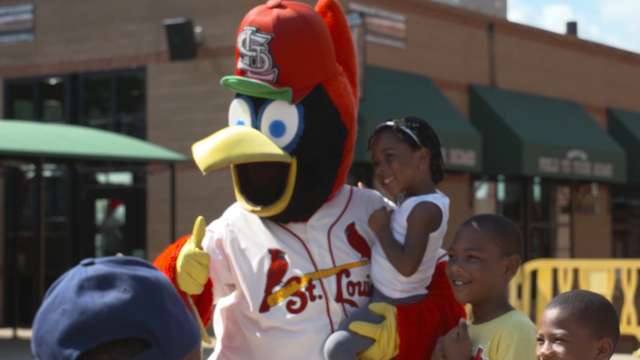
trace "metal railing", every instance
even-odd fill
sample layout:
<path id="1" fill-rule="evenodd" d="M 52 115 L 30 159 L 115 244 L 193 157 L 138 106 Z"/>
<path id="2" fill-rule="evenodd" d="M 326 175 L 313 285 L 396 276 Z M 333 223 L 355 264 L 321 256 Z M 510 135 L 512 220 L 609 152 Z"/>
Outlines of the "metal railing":
<path id="1" fill-rule="evenodd" d="M 585 289 L 601 294 L 614 304 L 620 315 L 620 327 L 621 335 L 630 335 L 640 341 L 640 326 L 638 320 L 637 305 L 640 300 L 638 292 L 638 274 L 640 270 L 640 259 L 534 259 L 523 264 L 520 270 L 510 284 L 510 300 L 513 306 L 527 314 L 534 322 L 539 323 L 544 308 L 557 294 L 575 289 Z"/>

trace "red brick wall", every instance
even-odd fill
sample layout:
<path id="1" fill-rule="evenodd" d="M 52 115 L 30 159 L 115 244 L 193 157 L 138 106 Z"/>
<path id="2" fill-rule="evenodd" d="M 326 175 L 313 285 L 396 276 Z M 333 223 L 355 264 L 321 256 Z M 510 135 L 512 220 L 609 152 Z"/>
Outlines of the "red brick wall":
<path id="1" fill-rule="evenodd" d="M 149 140 L 180 152 L 191 158 L 190 148 L 192 143 L 227 125 L 227 106 L 232 94 L 218 85 L 218 79 L 232 71 L 233 59 L 225 56 L 209 60 L 158 64 L 148 66 L 147 74 L 148 112 L 147 116 Z M 177 177 L 177 230 L 179 234 L 190 232 L 196 215 L 204 215 L 209 222 L 219 216 L 227 205 L 233 202 L 231 182 L 227 170 L 203 176 L 191 160 L 178 166 Z M 149 251 L 152 258 L 167 244 L 170 229 L 169 206 L 169 174 L 165 171 L 149 176 L 147 201 L 148 221 L 147 226 Z"/>
<path id="2" fill-rule="evenodd" d="M 610 209 L 610 198 L 607 186 L 599 186 L 599 200 L 596 214 L 575 214 L 574 217 L 573 229 L 574 233 L 573 238 L 578 240 L 574 242 L 574 256 L 578 258 L 605 258 L 613 256 L 612 225 L 612 221 Z"/>
<path id="3" fill-rule="evenodd" d="M 121 0 L 106 1 L 90 0 L 48 0 L 36 3 L 35 38 L 33 42 L 13 44 L 0 44 L 3 55 L 0 59 L 0 76 L 11 77 L 128 67 L 149 63 L 165 62 L 167 58 L 167 43 L 163 19 L 182 16 L 192 18 L 194 23 L 203 27 L 203 52 L 205 56 L 224 48 L 224 53 L 234 45 L 236 27 L 246 9 L 258 2 L 241 0 L 227 1 L 200 1 L 196 0 L 168 1 L 141 0 L 133 2 Z"/>

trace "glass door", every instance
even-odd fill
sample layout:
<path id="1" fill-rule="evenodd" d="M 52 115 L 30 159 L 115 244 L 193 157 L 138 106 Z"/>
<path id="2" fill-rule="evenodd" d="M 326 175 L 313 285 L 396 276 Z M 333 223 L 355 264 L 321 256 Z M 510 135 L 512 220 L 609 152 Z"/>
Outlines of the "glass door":
<path id="1" fill-rule="evenodd" d="M 110 256 L 118 254 L 136 256 L 144 258 L 146 254 L 146 228 L 144 191 L 134 188 L 100 188 L 88 190 L 82 201 L 82 211 L 80 224 L 81 234 L 78 245 L 82 257 L 95 257 Z"/>

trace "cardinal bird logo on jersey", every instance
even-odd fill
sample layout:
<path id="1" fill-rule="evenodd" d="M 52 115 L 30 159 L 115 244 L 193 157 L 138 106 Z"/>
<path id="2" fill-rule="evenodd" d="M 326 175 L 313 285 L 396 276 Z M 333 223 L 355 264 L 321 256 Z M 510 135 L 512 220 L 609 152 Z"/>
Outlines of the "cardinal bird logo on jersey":
<path id="1" fill-rule="evenodd" d="M 288 270 L 289 264 L 286 259 L 283 251 L 279 249 L 269 249 L 270 259 L 270 264 L 267 273 L 267 277 L 263 300 L 259 310 L 262 313 L 267 312 L 270 308 L 268 301 L 268 297 L 273 291 L 276 286 L 282 283 L 282 281 Z"/>
<path id="2" fill-rule="evenodd" d="M 347 239 L 348 244 L 357 252 L 359 253 L 362 258 L 371 259 L 371 249 L 368 243 L 364 237 L 358 232 L 356 228 L 355 223 L 352 222 L 346 227 L 345 232 Z"/>

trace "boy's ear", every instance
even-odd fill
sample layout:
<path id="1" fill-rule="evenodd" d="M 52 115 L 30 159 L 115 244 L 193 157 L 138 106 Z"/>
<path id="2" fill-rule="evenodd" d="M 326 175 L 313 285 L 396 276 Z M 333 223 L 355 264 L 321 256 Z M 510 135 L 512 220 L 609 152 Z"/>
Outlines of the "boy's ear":
<path id="1" fill-rule="evenodd" d="M 506 259 L 504 259 L 506 265 L 504 270 L 505 272 L 506 277 L 509 279 L 513 278 L 516 274 L 520 266 L 521 262 L 520 257 L 517 255 L 512 255 L 504 258 Z"/>
<path id="2" fill-rule="evenodd" d="M 597 355 L 596 359 L 599 360 L 606 360 L 610 359 L 613 354 L 615 350 L 613 343 L 613 341 L 609 338 L 606 337 L 599 340 L 598 339 L 597 350 Z"/>

